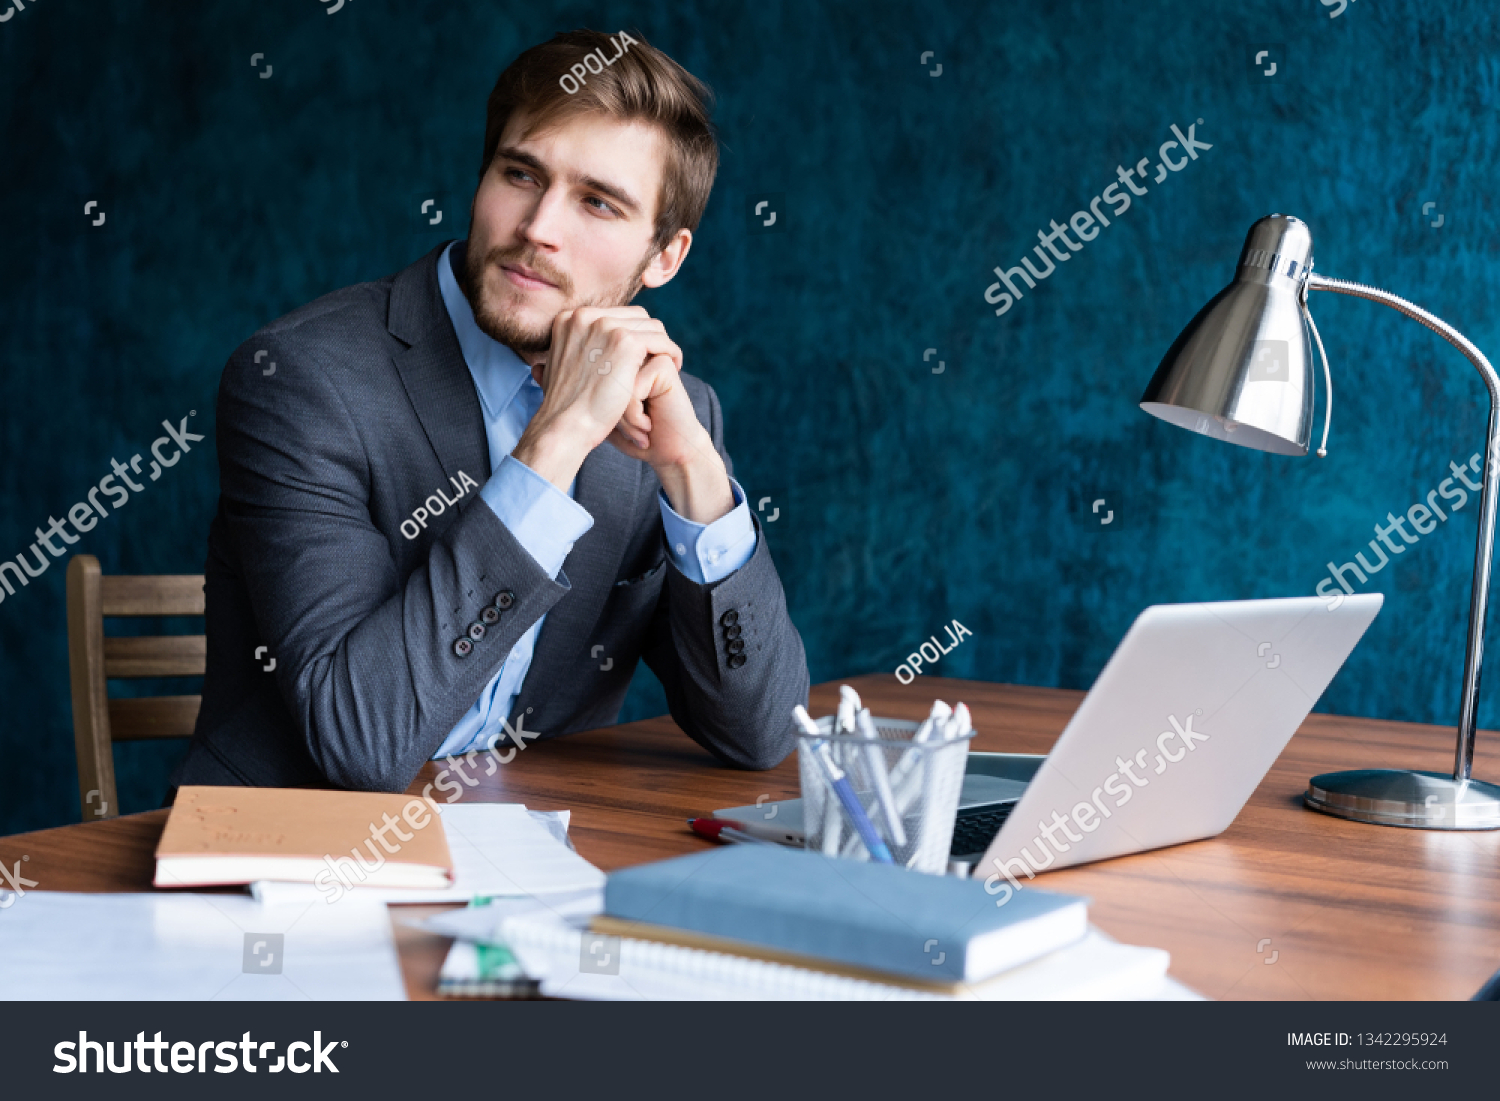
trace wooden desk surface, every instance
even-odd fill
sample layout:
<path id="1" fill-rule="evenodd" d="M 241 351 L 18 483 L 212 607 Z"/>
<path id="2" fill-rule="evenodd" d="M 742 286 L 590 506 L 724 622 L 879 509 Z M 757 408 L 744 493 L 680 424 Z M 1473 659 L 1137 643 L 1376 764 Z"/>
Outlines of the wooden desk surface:
<path id="1" fill-rule="evenodd" d="M 1040 886 L 1091 896 L 1093 921 L 1118 940 L 1171 951 L 1171 974 L 1208 997 L 1220 999 L 1460 999 L 1470 997 L 1500 965 L 1500 832 L 1448 833 L 1361 825 L 1308 811 L 1299 802 L 1309 776 L 1322 772 L 1363 766 L 1450 770 L 1453 732 L 1440 727 L 1315 715 L 1308 719 L 1231 827 L 1217 838 L 1038 876 Z M 798 795 L 795 755 L 775 769 L 758 774 L 721 768 L 664 717 L 529 745 L 491 778 L 479 775 L 466 800 L 520 802 L 539 810 L 572 809 L 571 835 L 581 855 L 606 870 L 697 850 L 705 843 L 688 833 L 684 820 L 712 809 Z M 976 750 L 1045 753 L 1065 726 L 1084 693 L 922 677 L 908 687 L 882 673 L 849 680 L 878 715 L 923 718 L 934 695 L 967 702 L 975 716 Z M 0 838 L 0 861 L 28 859 L 22 870 L 44 890 L 149 891 L 153 852 L 167 812 L 156 812 Z M 404 923 L 437 907 L 398 907 L 391 911 L 410 997 L 430 998 L 448 941 L 410 928 Z M 1474 772 L 1483 779 L 1500 777 L 1500 744 L 1493 733 L 1479 736 Z M 833 711 L 838 683 L 814 686 L 810 710 L 816 715 Z M 418 793 L 438 769 L 430 762 L 411 789 Z"/>

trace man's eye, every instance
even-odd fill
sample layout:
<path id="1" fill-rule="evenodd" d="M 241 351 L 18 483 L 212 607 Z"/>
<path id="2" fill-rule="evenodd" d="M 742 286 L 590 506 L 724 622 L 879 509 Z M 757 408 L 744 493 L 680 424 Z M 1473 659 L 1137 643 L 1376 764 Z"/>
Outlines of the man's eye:
<path id="1" fill-rule="evenodd" d="M 534 182 L 533 178 L 529 173 L 517 168 L 507 168 L 505 172 L 506 177 L 519 182 L 530 181 Z"/>
<path id="2" fill-rule="evenodd" d="M 589 197 L 584 201 L 587 203 L 594 203 L 599 204 L 594 208 L 603 212 L 617 214 L 620 212 L 611 205 L 598 197 Z"/>

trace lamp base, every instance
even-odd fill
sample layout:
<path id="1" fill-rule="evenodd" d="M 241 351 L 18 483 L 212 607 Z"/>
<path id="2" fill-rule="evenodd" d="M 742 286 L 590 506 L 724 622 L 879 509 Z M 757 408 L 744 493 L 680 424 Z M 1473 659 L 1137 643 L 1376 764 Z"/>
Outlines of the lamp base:
<path id="1" fill-rule="evenodd" d="M 1365 823 L 1402 827 L 1447 830 L 1473 830 L 1500 829 L 1500 786 L 1476 780 L 1456 781 L 1449 775 L 1435 772 L 1390 770 L 1354 770 L 1316 775 L 1311 779 L 1303 800 L 1307 807 L 1328 814 Z"/>

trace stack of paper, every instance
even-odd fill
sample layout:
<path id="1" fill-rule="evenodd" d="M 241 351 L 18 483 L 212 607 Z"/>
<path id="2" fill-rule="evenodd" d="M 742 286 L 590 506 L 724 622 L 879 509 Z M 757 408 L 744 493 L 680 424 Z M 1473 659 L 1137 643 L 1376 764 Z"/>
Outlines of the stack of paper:
<path id="1" fill-rule="evenodd" d="M 569 878 L 559 872 L 527 881 L 536 890 L 510 892 L 512 897 L 479 898 L 464 909 L 441 914 L 420 923 L 427 930 L 456 938 L 440 977 L 439 992 L 464 996 L 510 996 L 534 993 L 566 998 L 674 1000 L 817 999 L 1058 1000 L 1193 997 L 1164 976 L 1170 959 L 1166 951 L 1118 944 L 1094 927 L 1078 925 L 1083 938 L 981 982 L 961 983 L 950 989 L 934 991 L 932 983 L 908 983 L 893 974 L 888 981 L 717 949 L 630 936 L 629 929 L 615 934 L 594 929 L 604 908 L 603 876 L 589 866 L 594 874 L 583 888 L 548 890 Z M 463 864 L 456 830 L 449 835 L 461 879 Z M 518 877 L 527 870 L 524 864 L 509 871 Z"/>
<path id="2" fill-rule="evenodd" d="M 455 874 L 451 886 L 433 890 L 361 886 L 352 882 L 349 893 L 390 903 L 420 904 L 467 901 L 481 896 L 548 896 L 570 891 L 602 889 L 604 873 L 577 854 L 566 842 L 565 821 L 560 829 L 518 804 L 455 803 L 438 806 Z M 256 898 L 271 905 L 325 900 L 330 881 L 325 877 L 323 885 L 261 880 L 251 886 Z"/>
<path id="3" fill-rule="evenodd" d="M 350 896 L 331 906 L 320 899 L 299 907 L 268 908 L 243 895 L 221 893 L 80 894 L 31 890 L 13 904 L 0 920 L 0 1000 L 401 1000 L 406 994 L 385 906 Z"/>
<path id="4" fill-rule="evenodd" d="M 539 980 L 541 993 L 553 997 L 620 1000 L 1103 1000 L 1159 997 L 1171 990 L 1163 986 L 1170 955 L 1163 950 L 1120 945 L 1092 926 L 1083 940 L 981 983 L 964 985 L 951 995 L 890 983 L 883 983 L 729 954 L 590 932 L 587 918 L 564 919 L 535 913 L 506 919 L 502 935 L 528 975 Z"/>

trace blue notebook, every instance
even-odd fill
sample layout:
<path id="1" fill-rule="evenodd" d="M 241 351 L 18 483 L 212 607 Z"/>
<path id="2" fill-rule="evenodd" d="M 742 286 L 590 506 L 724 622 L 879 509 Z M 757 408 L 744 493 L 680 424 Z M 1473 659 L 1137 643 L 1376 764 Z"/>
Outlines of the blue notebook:
<path id="1" fill-rule="evenodd" d="M 615 872 L 606 877 L 604 913 L 612 918 L 655 925 L 929 981 L 980 981 L 1081 939 L 1087 930 L 1086 899 L 1025 887 L 1000 905 L 980 880 L 922 874 L 896 866 L 859 862 L 774 845 L 727 846 Z"/>

